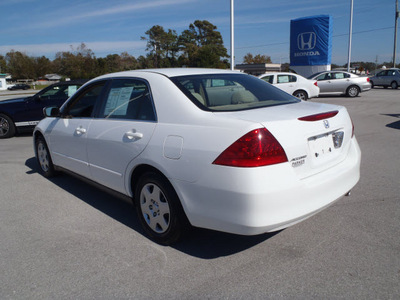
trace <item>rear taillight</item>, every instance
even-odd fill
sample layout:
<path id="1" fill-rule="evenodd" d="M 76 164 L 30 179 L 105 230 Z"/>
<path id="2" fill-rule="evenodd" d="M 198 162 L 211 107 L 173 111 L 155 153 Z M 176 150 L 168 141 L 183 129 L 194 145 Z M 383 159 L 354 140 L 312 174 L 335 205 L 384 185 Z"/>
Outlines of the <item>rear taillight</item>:
<path id="1" fill-rule="evenodd" d="M 336 116 L 338 113 L 338 111 L 331 111 L 329 112 L 321 113 L 307 116 L 298 118 L 298 120 L 303 121 L 317 121 L 330 118 Z"/>
<path id="2" fill-rule="evenodd" d="M 316 81 L 315 80 L 314 85 L 318 87 L 318 82 Z"/>
<path id="3" fill-rule="evenodd" d="M 288 161 L 285 151 L 280 144 L 270 132 L 265 128 L 261 128 L 252 131 L 240 138 L 220 154 L 212 164 L 236 167 L 255 167 L 264 166 L 282 163 Z"/>
<path id="4" fill-rule="evenodd" d="M 370 82 L 370 78 L 368 77 L 366 78 L 367 82 Z"/>

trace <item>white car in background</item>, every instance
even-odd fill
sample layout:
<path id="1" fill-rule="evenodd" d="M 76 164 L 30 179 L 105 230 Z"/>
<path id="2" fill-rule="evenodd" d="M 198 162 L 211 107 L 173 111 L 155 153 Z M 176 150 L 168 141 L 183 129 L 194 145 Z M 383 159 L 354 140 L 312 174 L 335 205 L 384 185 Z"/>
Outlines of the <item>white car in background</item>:
<path id="1" fill-rule="evenodd" d="M 47 117 L 36 126 L 33 139 L 36 156 L 43 176 L 50 177 L 58 170 L 75 173 L 132 199 L 135 204 L 138 217 L 147 235 L 158 243 L 169 244 L 176 242 L 191 225 L 238 234 L 252 235 L 279 230 L 299 222 L 322 210 L 349 192 L 359 180 L 361 152 L 354 134 L 353 124 L 345 107 L 334 105 L 304 102 L 253 76 L 237 72 L 222 70 L 181 68 L 173 69 L 136 70 L 105 75 L 94 79 L 83 86 L 60 107 L 49 107 L 44 110 Z"/>
<path id="2" fill-rule="evenodd" d="M 320 90 L 316 80 L 311 80 L 307 79 L 300 75 L 292 73 L 286 73 L 280 72 L 278 73 L 269 73 L 260 75 L 259 78 L 271 84 L 292 95 L 302 100 L 306 100 L 310 98 L 318 97 Z"/>

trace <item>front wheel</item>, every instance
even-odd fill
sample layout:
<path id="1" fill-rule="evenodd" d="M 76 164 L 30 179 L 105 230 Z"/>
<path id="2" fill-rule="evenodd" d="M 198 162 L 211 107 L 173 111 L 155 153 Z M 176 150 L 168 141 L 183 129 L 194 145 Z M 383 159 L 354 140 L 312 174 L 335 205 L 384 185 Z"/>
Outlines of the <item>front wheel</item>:
<path id="1" fill-rule="evenodd" d="M 35 143 L 36 157 L 43 175 L 44 176 L 48 178 L 53 176 L 55 175 L 55 171 L 50 155 L 47 145 L 43 137 L 39 136 L 36 140 Z"/>
<path id="2" fill-rule="evenodd" d="M 7 115 L 1 114 L 0 115 L 0 139 L 9 138 L 14 136 L 16 131 L 15 126 L 12 120 Z"/>
<path id="3" fill-rule="evenodd" d="M 351 97 L 355 97 L 358 96 L 360 91 L 358 87 L 353 85 L 354 86 L 350 86 L 347 90 L 347 96 Z"/>
<path id="4" fill-rule="evenodd" d="M 396 81 L 393 81 L 391 84 L 391 88 L 393 89 L 397 89 L 398 87 L 398 85 Z"/>
<path id="5" fill-rule="evenodd" d="M 306 101 L 308 98 L 308 96 L 306 92 L 304 91 L 296 91 L 293 93 L 293 97 L 294 96 L 302 100 Z"/>
<path id="6" fill-rule="evenodd" d="M 370 81 L 371 87 L 373 89 L 375 85 L 374 85 L 373 81 Z"/>
<path id="7" fill-rule="evenodd" d="M 171 184 L 162 176 L 158 173 L 154 172 L 147 172 L 141 176 L 135 190 L 135 195 L 134 199 L 138 216 L 141 224 L 147 235 L 156 242 L 163 245 L 171 245 L 179 240 L 190 226 L 188 222 L 178 197 Z"/>

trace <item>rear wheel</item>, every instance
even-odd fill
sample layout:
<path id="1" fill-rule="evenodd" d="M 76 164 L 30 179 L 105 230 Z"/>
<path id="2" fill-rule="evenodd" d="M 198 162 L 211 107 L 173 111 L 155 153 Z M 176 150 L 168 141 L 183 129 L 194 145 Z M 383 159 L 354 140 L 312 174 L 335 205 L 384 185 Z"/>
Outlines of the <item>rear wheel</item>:
<path id="1" fill-rule="evenodd" d="M 12 120 L 7 115 L 1 114 L 0 115 L 0 139 L 5 138 L 9 138 L 14 136 L 16 131 L 15 126 Z"/>
<path id="2" fill-rule="evenodd" d="M 358 87 L 354 85 L 352 86 L 350 86 L 347 90 L 347 96 L 351 97 L 355 97 L 358 96 L 360 91 Z"/>
<path id="3" fill-rule="evenodd" d="M 141 224 L 145 232 L 151 239 L 160 244 L 167 245 L 171 245 L 179 240 L 190 226 L 188 222 L 178 197 L 171 184 L 162 176 L 158 173 L 150 171 L 144 174 L 140 178 L 135 190 L 135 197 L 134 199 L 138 216 Z"/>
<path id="4" fill-rule="evenodd" d="M 36 139 L 35 143 L 36 157 L 43 175 L 44 176 L 48 178 L 53 176 L 55 175 L 55 171 L 46 142 L 42 136 L 40 136 Z"/>
<path id="5" fill-rule="evenodd" d="M 398 85 L 396 81 L 393 81 L 391 84 L 391 88 L 393 89 L 397 89 L 398 87 Z"/>
<path id="6" fill-rule="evenodd" d="M 302 100 L 306 101 L 308 98 L 308 96 L 306 92 L 301 90 L 297 90 L 299 91 L 295 91 L 293 94 L 293 96 L 294 96 Z"/>

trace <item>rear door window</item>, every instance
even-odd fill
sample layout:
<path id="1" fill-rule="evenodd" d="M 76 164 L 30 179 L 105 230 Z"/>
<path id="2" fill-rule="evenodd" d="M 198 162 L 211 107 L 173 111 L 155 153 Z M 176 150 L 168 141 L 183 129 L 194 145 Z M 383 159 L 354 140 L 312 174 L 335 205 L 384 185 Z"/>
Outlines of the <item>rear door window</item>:
<path id="1" fill-rule="evenodd" d="M 114 79 L 109 90 L 100 109 L 99 117 L 109 119 L 123 119 L 134 120 L 155 121 L 156 119 L 155 112 L 147 83 L 141 80 L 131 79 Z"/>

